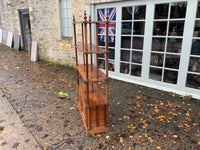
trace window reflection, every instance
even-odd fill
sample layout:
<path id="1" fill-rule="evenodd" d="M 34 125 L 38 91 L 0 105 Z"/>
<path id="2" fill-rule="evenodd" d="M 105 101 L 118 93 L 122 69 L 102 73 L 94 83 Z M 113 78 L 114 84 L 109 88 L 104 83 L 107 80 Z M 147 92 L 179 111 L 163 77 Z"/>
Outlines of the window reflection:
<path id="1" fill-rule="evenodd" d="M 187 75 L 187 79 L 186 86 L 189 87 L 194 88 L 200 90 L 200 75 L 193 74 L 189 74 Z"/>
<path id="2" fill-rule="evenodd" d="M 165 70 L 164 73 L 164 82 L 175 84 L 177 84 L 178 72 L 176 71 Z"/>
<path id="3" fill-rule="evenodd" d="M 181 53 L 182 43 L 182 39 L 178 38 L 168 38 L 167 47 L 167 52 L 176 53 Z"/>
<path id="4" fill-rule="evenodd" d="M 134 19 L 136 20 L 141 19 L 145 19 L 146 7 L 147 6 L 135 6 L 134 9 Z"/>
<path id="5" fill-rule="evenodd" d="M 196 16 L 196 18 L 200 18 L 200 2 L 198 2 L 198 6 Z"/>
<path id="6" fill-rule="evenodd" d="M 133 37 L 132 46 L 133 49 L 138 49 L 142 50 L 143 48 L 143 39 L 145 38 L 141 37 Z"/>
<path id="7" fill-rule="evenodd" d="M 172 36 L 183 36 L 184 25 L 184 21 L 170 21 L 169 26 L 169 35 Z"/>
<path id="8" fill-rule="evenodd" d="M 129 62 L 130 60 L 130 51 L 126 50 L 121 50 L 121 61 L 125 61 Z"/>
<path id="9" fill-rule="evenodd" d="M 200 37 L 200 20 L 197 20 L 195 23 L 194 33 L 193 36 L 196 37 Z"/>
<path id="10" fill-rule="evenodd" d="M 115 57 L 115 49 L 109 49 L 108 59 L 109 58 L 110 59 L 114 59 Z"/>
<path id="11" fill-rule="evenodd" d="M 132 63 L 131 68 L 131 75 L 141 77 L 141 70 L 142 66 L 138 65 L 133 65 Z"/>
<path id="12" fill-rule="evenodd" d="M 167 21 L 162 21 L 158 22 L 154 22 L 153 36 L 154 35 L 158 35 L 156 36 L 162 35 L 166 35 L 167 27 Z"/>
<path id="13" fill-rule="evenodd" d="M 98 59 L 98 64 L 100 69 L 105 69 L 105 60 L 102 59 Z"/>
<path id="14" fill-rule="evenodd" d="M 136 51 L 132 51 L 132 62 L 136 63 L 140 63 L 141 65 L 142 61 L 142 57 L 143 53 L 141 52 Z"/>
<path id="15" fill-rule="evenodd" d="M 111 71 L 115 71 L 115 68 L 114 61 L 109 61 L 108 66 L 108 70 Z"/>
<path id="16" fill-rule="evenodd" d="M 123 7 L 122 10 L 122 20 L 132 20 L 132 7 Z"/>
<path id="17" fill-rule="evenodd" d="M 156 4 L 155 7 L 155 14 L 154 18 L 157 19 L 167 19 L 168 18 L 169 4 Z"/>
<path id="18" fill-rule="evenodd" d="M 167 54 L 166 57 L 165 63 L 165 67 L 168 68 L 179 69 L 180 56 L 175 55 L 171 55 Z"/>
<path id="19" fill-rule="evenodd" d="M 176 3 L 171 3 L 171 7 L 170 18 L 185 18 L 187 5 L 187 2 L 174 2 Z"/>
<path id="20" fill-rule="evenodd" d="M 154 66 L 158 66 L 162 67 L 163 66 L 164 54 L 156 53 L 151 53 L 151 60 L 150 64 Z"/>
<path id="21" fill-rule="evenodd" d="M 132 22 L 123 22 L 122 25 L 121 30 L 121 34 L 131 34 L 132 26 Z"/>
<path id="22" fill-rule="evenodd" d="M 165 38 L 153 38 L 152 43 L 152 51 L 162 51 L 163 52 L 165 48 Z"/>
<path id="23" fill-rule="evenodd" d="M 188 70 L 193 72 L 200 73 L 200 58 L 192 57 L 190 57 L 189 67 Z"/>
<path id="24" fill-rule="evenodd" d="M 191 56 L 192 55 L 200 55 L 200 40 L 198 39 L 199 40 L 194 39 L 192 42 Z"/>
<path id="25" fill-rule="evenodd" d="M 120 66 L 120 73 L 129 74 L 129 64 L 127 63 L 121 63 Z"/>
<path id="26" fill-rule="evenodd" d="M 121 48 L 131 48 L 131 37 L 123 36 L 121 38 Z"/>
<path id="27" fill-rule="evenodd" d="M 162 75 L 162 69 L 156 68 L 151 67 L 150 69 L 149 78 L 154 80 L 161 81 Z"/>
<path id="28" fill-rule="evenodd" d="M 134 22 L 133 34 L 136 35 L 144 35 L 145 23 L 146 22 Z"/>

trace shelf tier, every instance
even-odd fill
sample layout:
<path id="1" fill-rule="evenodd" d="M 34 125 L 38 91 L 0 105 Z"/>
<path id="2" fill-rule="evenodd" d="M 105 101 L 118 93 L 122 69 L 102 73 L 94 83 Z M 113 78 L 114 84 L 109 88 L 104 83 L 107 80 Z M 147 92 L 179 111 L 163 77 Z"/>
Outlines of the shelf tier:
<path id="1" fill-rule="evenodd" d="M 88 44 L 87 43 L 88 51 L 86 52 L 85 49 L 85 45 L 83 44 L 79 45 L 77 45 L 77 47 L 81 52 L 86 53 L 87 53 L 88 52 L 90 54 L 100 54 L 108 52 L 108 50 L 107 52 L 104 48 L 98 47 L 98 51 L 96 48 L 96 45 Z"/>
<path id="2" fill-rule="evenodd" d="M 91 81 L 95 82 L 96 81 L 101 81 L 106 79 L 106 75 L 101 71 L 93 64 L 88 64 L 88 80 Z M 83 64 L 76 66 L 76 68 L 81 75 L 83 79 L 84 80 L 86 81 L 87 80 L 86 75 L 86 65 L 81 65 Z M 97 75 L 97 68 L 98 70 L 98 78 Z"/>
<path id="3" fill-rule="evenodd" d="M 89 106 L 93 107 L 98 106 L 106 105 L 107 104 L 106 102 L 106 98 L 100 90 L 98 89 L 96 84 L 99 84 L 97 83 L 89 83 Z M 87 96 L 86 91 L 87 93 L 87 87 L 86 83 L 82 83 L 80 84 L 79 85 L 79 92 L 80 98 L 81 96 L 84 100 L 85 104 L 87 104 Z"/>

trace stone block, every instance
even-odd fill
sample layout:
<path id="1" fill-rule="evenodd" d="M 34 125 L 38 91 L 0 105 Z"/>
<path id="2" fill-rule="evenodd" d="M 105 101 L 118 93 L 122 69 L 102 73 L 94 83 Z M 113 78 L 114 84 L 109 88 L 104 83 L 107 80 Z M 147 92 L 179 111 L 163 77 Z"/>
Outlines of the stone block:
<path id="1" fill-rule="evenodd" d="M 2 29 L 0 29 L 0 43 L 2 43 Z"/>
<path id="2" fill-rule="evenodd" d="M 6 46 L 11 47 L 12 47 L 13 35 L 13 33 L 12 32 L 8 32 L 7 39 L 7 41 Z"/>
<path id="3" fill-rule="evenodd" d="M 38 53 L 37 42 L 32 42 L 31 51 L 31 61 L 35 61 L 34 62 L 38 61 Z"/>
<path id="4" fill-rule="evenodd" d="M 20 39 L 21 39 L 20 35 L 15 35 L 14 38 L 14 49 L 19 50 L 20 44 Z"/>
<path id="5" fill-rule="evenodd" d="M 7 39 L 8 31 L 4 30 L 3 30 L 2 34 L 3 32 L 3 37 L 2 35 L 3 39 L 2 37 L 2 42 L 5 46 L 7 43 Z"/>

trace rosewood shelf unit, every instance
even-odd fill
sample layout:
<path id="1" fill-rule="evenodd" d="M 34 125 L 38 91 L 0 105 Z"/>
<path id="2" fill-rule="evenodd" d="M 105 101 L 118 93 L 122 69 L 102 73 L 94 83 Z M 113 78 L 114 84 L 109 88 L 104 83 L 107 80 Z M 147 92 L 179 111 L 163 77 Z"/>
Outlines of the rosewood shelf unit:
<path id="1" fill-rule="evenodd" d="M 87 133 L 92 133 L 90 132 L 99 133 L 104 132 L 109 129 L 108 120 L 108 51 L 108 25 L 109 23 L 107 14 L 106 21 L 91 21 L 91 17 L 89 15 L 89 20 L 87 20 L 86 10 L 84 13 L 84 21 L 75 22 L 75 16 L 73 16 L 74 40 L 75 47 L 76 65 L 77 86 L 78 96 L 78 106 L 80 113 L 82 119 Z M 106 36 L 105 48 L 98 47 L 98 32 L 99 24 L 105 24 L 106 28 L 106 33 L 105 38 Z M 105 74 L 98 68 L 98 54 L 106 54 L 106 59 Z M 78 23 L 81 27 L 82 35 L 82 39 L 81 44 L 77 45 L 77 38 L 76 27 Z M 96 45 L 92 45 L 92 41 L 91 24 L 94 24 L 96 28 L 96 41 Z M 82 57 L 83 63 L 79 65 L 78 50 L 82 53 L 83 59 Z M 99 86 L 100 82 L 104 81 L 105 83 L 103 89 L 105 89 L 105 92 L 102 92 Z M 93 58 L 94 54 L 96 57 L 96 64 L 93 63 Z M 80 75 L 83 81 L 81 83 Z M 89 33 L 88 31 L 89 28 Z M 89 41 L 88 39 L 89 36 Z"/>

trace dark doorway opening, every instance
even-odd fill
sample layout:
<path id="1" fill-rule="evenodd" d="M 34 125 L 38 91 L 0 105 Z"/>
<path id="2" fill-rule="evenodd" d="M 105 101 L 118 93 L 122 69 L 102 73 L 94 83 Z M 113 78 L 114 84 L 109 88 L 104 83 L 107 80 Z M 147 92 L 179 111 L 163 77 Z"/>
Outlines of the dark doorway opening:
<path id="1" fill-rule="evenodd" d="M 29 10 L 27 9 L 22 9 L 24 10 L 19 10 L 19 14 L 20 20 L 21 30 L 23 45 L 23 49 L 25 50 L 29 50 L 29 46 L 28 45 L 30 40 L 31 42 L 31 28 L 30 23 Z"/>

